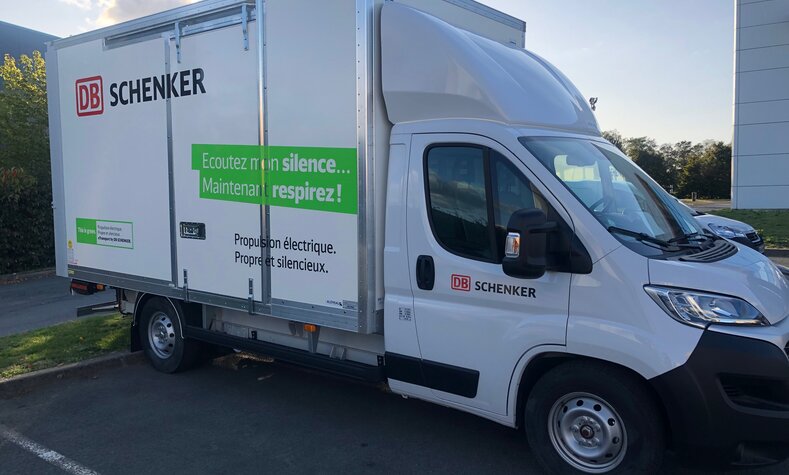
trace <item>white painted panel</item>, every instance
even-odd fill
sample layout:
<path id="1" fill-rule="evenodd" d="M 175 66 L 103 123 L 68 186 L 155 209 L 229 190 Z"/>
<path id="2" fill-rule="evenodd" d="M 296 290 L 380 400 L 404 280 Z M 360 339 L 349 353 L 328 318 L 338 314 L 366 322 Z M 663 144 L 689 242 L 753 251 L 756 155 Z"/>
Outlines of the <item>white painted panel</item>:
<path id="1" fill-rule="evenodd" d="M 789 100 L 738 104 L 738 112 L 737 121 L 739 125 L 789 121 Z"/>
<path id="2" fill-rule="evenodd" d="M 743 126 L 739 126 L 738 137 L 738 156 L 751 155 L 760 155 L 789 153 L 789 123 L 778 123 L 774 124 L 766 124 Z"/>
<path id="3" fill-rule="evenodd" d="M 746 186 L 767 185 L 775 186 L 778 185 L 789 185 L 789 153 L 781 155 L 743 156 L 737 157 L 739 170 L 738 183 L 740 187 Z"/>
<path id="4" fill-rule="evenodd" d="M 312 241 L 332 244 L 334 253 L 318 255 L 314 253 L 280 249 L 270 251 L 275 262 L 281 259 L 322 263 L 325 267 L 316 272 L 295 269 L 279 268 L 277 263 L 272 269 L 272 298 L 276 304 L 280 300 L 303 303 L 338 309 L 348 308 L 347 302 L 358 302 L 357 255 L 357 215 L 278 207 L 271 207 L 270 213 L 271 225 L 271 238 L 284 243 L 287 239 L 302 241 Z"/>
<path id="5" fill-rule="evenodd" d="M 65 199 L 66 235 L 71 249 L 68 253 L 69 264 L 160 280 L 171 280 L 170 228 L 168 166 L 165 99 L 141 101 L 140 95 L 133 104 L 113 103 L 111 91 L 117 92 L 117 83 L 165 74 L 165 40 L 157 39 L 114 49 L 104 49 L 101 39 L 58 50 L 58 67 Z M 128 239 L 131 232 L 132 246 L 111 247 L 78 241 L 76 218 L 125 222 L 116 233 L 120 239 Z M 93 115 L 77 116 L 76 82 L 81 79 L 101 76 L 101 107 L 92 108 Z"/>
<path id="6" fill-rule="evenodd" d="M 357 149 L 356 33 L 356 9 L 354 0 L 336 0 L 329 2 L 316 2 L 312 0 L 267 0 L 266 5 L 266 47 L 268 144 L 277 147 L 311 147 Z M 281 249 L 271 251 L 274 259 L 317 262 L 325 265 L 322 273 L 272 266 L 272 302 L 279 303 L 283 300 L 342 310 L 352 308 L 359 298 L 357 214 L 271 206 L 270 211 L 271 238 L 284 243 L 288 239 L 332 244 L 334 253 L 318 255 L 312 252 Z"/>
<path id="7" fill-rule="evenodd" d="M 266 2 L 268 96 L 267 96 L 269 144 L 326 147 L 356 147 L 356 43 L 355 0 L 334 0 L 330 2 L 317 2 L 309 0 L 271 0 Z"/>
<path id="8" fill-rule="evenodd" d="M 397 0 L 397 2 L 414 7 L 439 18 L 452 25 L 498 42 L 523 48 L 525 37 L 523 25 L 509 25 L 463 7 L 446 0 Z M 488 10 L 484 5 L 477 5 L 476 8 L 483 10 Z M 493 16 L 501 13 L 491 12 Z M 506 19 L 507 24 L 513 19 Z M 473 2 L 465 2 L 470 4 Z"/>
<path id="9" fill-rule="evenodd" d="M 738 187 L 737 193 L 738 197 L 737 206 L 742 209 L 789 209 L 789 185 L 785 186 L 747 187 Z"/>
<path id="10" fill-rule="evenodd" d="M 776 46 L 745 50 L 739 52 L 739 66 L 738 71 L 742 72 L 783 67 L 789 67 L 789 45 Z"/>
<path id="11" fill-rule="evenodd" d="M 260 238 L 260 204 L 202 198 L 199 193 L 204 185 L 200 171 L 192 168 L 192 144 L 241 145 L 259 145 L 258 111 L 257 56 L 256 35 L 249 35 L 249 51 L 243 48 L 241 25 L 237 25 L 182 38 L 181 64 L 177 63 L 175 43 L 171 43 L 171 66 L 173 70 L 188 70 L 202 68 L 206 93 L 184 97 L 172 101 L 173 145 L 176 205 L 176 222 L 205 223 L 206 239 L 181 239 L 180 232 L 177 241 L 179 285 L 183 285 L 183 270 L 188 270 L 189 289 L 246 299 L 249 294 L 249 278 L 254 279 L 254 298 L 260 301 L 262 268 L 257 261 L 249 261 L 248 256 L 261 257 L 261 247 L 237 244 L 235 234 L 245 238 Z M 256 23 L 249 24 L 249 31 L 255 31 Z"/>
<path id="12" fill-rule="evenodd" d="M 738 90 L 739 94 L 738 99 L 739 103 L 748 102 L 789 99 L 789 69 L 778 69 L 753 72 L 744 72 L 737 75 Z"/>
<path id="13" fill-rule="evenodd" d="M 739 11 L 739 25 L 741 28 L 780 22 L 785 21 L 789 21 L 789 0 L 771 0 L 762 2 L 741 5 Z"/>

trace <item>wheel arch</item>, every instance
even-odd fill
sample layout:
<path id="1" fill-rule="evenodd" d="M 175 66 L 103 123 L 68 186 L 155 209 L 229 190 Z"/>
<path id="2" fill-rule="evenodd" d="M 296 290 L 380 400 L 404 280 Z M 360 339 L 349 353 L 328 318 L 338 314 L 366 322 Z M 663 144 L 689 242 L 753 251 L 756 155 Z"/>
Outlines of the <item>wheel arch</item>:
<path id="1" fill-rule="evenodd" d="M 131 328 L 130 330 L 131 336 L 131 351 L 138 351 L 143 349 L 138 328 L 139 321 L 142 310 L 149 301 L 153 299 L 160 299 L 168 302 L 173 309 L 178 320 L 181 334 L 180 336 L 184 339 L 185 312 L 184 314 L 183 302 L 155 294 L 139 292 L 137 296 L 135 302 Z"/>
<path id="2" fill-rule="evenodd" d="M 671 447 L 673 438 L 667 408 L 655 387 L 645 378 L 637 372 L 620 364 L 587 356 L 557 351 L 546 351 L 532 356 L 525 365 L 518 379 L 516 379 L 517 387 L 515 405 L 515 426 L 519 428 L 524 426 L 525 412 L 525 403 L 538 380 L 550 371 L 563 364 L 573 361 L 588 361 L 607 366 L 614 367 L 626 372 L 639 381 L 652 397 L 653 401 L 658 409 L 667 437 L 667 445 Z"/>

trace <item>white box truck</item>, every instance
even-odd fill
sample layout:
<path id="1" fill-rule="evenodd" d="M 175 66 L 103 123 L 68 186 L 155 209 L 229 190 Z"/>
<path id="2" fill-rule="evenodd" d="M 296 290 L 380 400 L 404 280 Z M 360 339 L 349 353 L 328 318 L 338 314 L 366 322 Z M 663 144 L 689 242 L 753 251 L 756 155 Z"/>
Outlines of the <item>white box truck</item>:
<path id="1" fill-rule="evenodd" d="M 265 353 L 279 359 L 371 381 L 385 381 L 393 392 L 466 411 L 525 431 L 536 458 L 556 473 L 654 473 L 666 448 L 725 463 L 762 464 L 785 459 L 789 443 L 789 283 L 769 260 L 744 246 L 704 232 L 684 208 L 603 138 L 588 103 L 560 71 L 524 47 L 524 22 L 470 0 L 210 0 L 53 42 L 47 51 L 57 273 L 90 290 L 100 283 L 116 288 L 123 311 L 133 315 L 132 340 L 160 371 L 185 370 L 208 345 Z"/>

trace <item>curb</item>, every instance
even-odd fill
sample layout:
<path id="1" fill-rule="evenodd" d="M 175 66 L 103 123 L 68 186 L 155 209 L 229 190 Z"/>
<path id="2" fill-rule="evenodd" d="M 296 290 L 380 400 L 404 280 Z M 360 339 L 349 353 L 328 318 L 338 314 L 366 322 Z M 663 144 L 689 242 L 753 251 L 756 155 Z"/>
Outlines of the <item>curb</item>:
<path id="1" fill-rule="evenodd" d="M 0 275 L 0 285 L 5 284 L 14 283 L 25 280 L 31 279 L 35 279 L 44 277 L 48 277 L 55 274 L 55 268 L 46 268 L 39 270 L 22 272 Z"/>
<path id="2" fill-rule="evenodd" d="M 764 254 L 768 257 L 780 257 L 789 258 L 789 249 L 773 248 L 772 249 L 768 248 L 769 249 L 765 249 Z"/>
<path id="3" fill-rule="evenodd" d="M 144 362 L 143 352 L 139 351 L 132 353 L 114 353 L 79 362 L 33 372 L 4 380 L 0 379 L 0 399 L 7 399 L 26 394 L 43 386 L 59 381 L 78 377 L 93 376 L 99 371 L 111 368 L 123 367 Z"/>

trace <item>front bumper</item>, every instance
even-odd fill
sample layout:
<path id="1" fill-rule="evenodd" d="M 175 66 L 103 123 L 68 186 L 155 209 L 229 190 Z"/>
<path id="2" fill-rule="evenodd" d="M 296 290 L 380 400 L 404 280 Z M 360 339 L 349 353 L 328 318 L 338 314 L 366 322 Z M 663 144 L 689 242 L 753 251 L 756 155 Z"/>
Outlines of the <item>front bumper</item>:
<path id="1" fill-rule="evenodd" d="M 651 380 L 664 405 L 671 430 L 673 447 L 682 455 L 705 464 L 726 465 L 765 465 L 779 462 L 789 457 L 789 353 L 789 348 L 783 349 L 769 342 L 706 330 L 686 364 Z"/>

